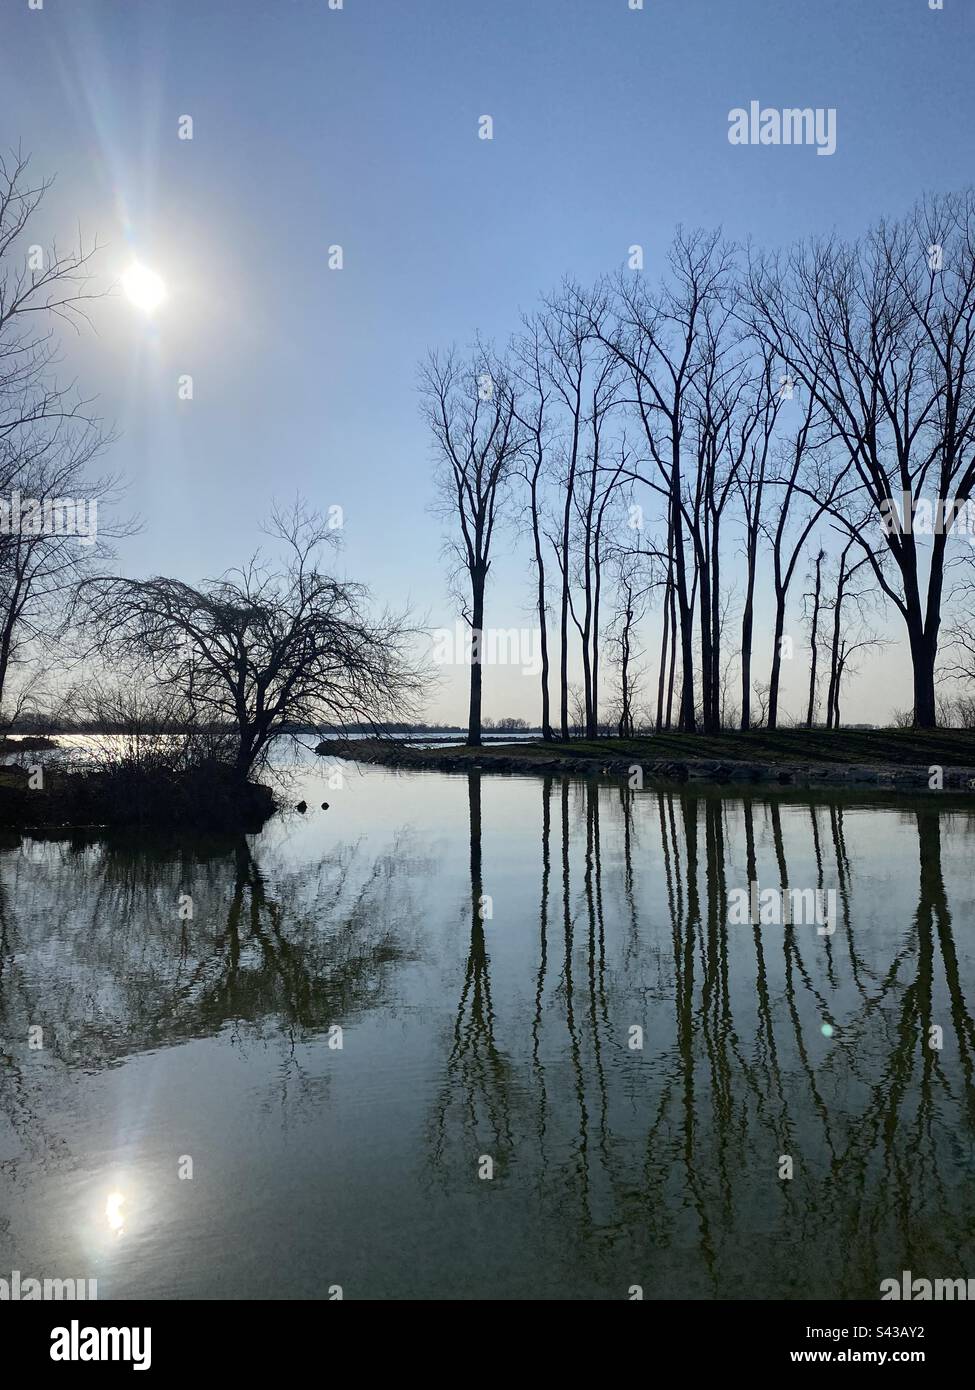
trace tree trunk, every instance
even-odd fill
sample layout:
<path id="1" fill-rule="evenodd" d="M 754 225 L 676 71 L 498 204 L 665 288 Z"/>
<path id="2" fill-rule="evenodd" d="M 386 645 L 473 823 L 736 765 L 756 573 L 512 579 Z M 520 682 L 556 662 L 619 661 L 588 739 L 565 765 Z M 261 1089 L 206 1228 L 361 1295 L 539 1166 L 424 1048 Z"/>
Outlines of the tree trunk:
<path id="1" fill-rule="evenodd" d="M 711 707 L 714 732 L 720 731 L 722 717 L 720 684 L 721 642 L 720 586 L 720 513 L 715 513 L 711 529 L 711 559 L 710 572 L 711 594 L 711 675 L 712 684 Z"/>
<path id="2" fill-rule="evenodd" d="M 482 702 L 482 657 L 485 574 L 479 571 L 472 575 L 472 653 L 468 733 L 468 745 L 481 746 Z"/>
<path id="3" fill-rule="evenodd" d="M 670 612 L 670 658 L 668 691 L 665 727 L 668 731 L 672 728 L 677 650 L 677 627 L 675 589 L 671 583 L 669 604 Z"/>
<path id="4" fill-rule="evenodd" d="M 600 554 L 601 526 L 597 525 L 595 532 L 595 546 L 593 554 L 594 576 L 593 592 L 592 637 L 591 699 L 593 728 L 590 737 L 598 737 L 599 699 L 599 632 L 601 589 L 601 559 Z"/>
<path id="5" fill-rule="evenodd" d="M 238 748 L 234 768 L 235 776 L 242 781 L 247 779 L 254 757 L 253 745 L 254 739 L 254 730 L 242 722 L 239 729 L 238 740 Z"/>
<path id="6" fill-rule="evenodd" d="M 699 581 L 700 585 L 698 598 L 701 648 L 701 675 L 703 730 L 707 733 L 715 733 L 712 702 L 713 686 L 712 674 L 713 652 L 710 599 L 711 579 L 709 558 L 707 554 L 707 535 L 700 556 Z"/>
<path id="7" fill-rule="evenodd" d="M 838 682 L 840 666 L 840 653 L 842 622 L 842 608 L 845 579 L 845 568 L 846 552 L 841 556 L 833 618 L 833 628 L 830 657 L 830 675 L 827 699 L 827 729 L 831 730 L 837 727 L 838 709 Z"/>
<path id="8" fill-rule="evenodd" d="M 630 736 L 632 732 L 629 693 L 629 657 L 630 633 L 633 611 L 628 605 L 626 611 L 624 625 L 621 638 L 621 715 L 618 731 L 621 738 Z"/>
<path id="9" fill-rule="evenodd" d="M 777 711 L 782 659 L 781 644 L 784 629 L 785 607 L 785 594 L 781 591 L 776 594 L 776 606 L 768 710 L 766 726 L 769 731 L 777 728 Z"/>
<path id="10" fill-rule="evenodd" d="M 821 594 L 821 568 L 825 554 L 821 549 L 817 555 L 815 577 L 814 602 L 810 636 L 811 654 L 810 684 L 806 723 L 806 728 L 812 728 L 815 711 L 815 695 L 818 660 L 818 628 Z"/>
<path id="11" fill-rule="evenodd" d="M 749 730 L 751 726 L 751 671 L 754 619 L 754 596 L 756 573 L 757 549 L 757 526 L 749 533 L 746 561 L 747 568 L 746 591 L 742 619 L 741 656 L 742 705 L 741 710 L 741 730 Z"/>
<path id="12" fill-rule="evenodd" d="M 933 729 L 937 727 L 937 715 L 935 693 L 935 667 L 937 651 L 936 644 L 929 635 L 915 629 L 915 624 L 910 624 L 909 632 L 913 671 L 914 711 L 914 726 L 921 729 Z"/>
<path id="13" fill-rule="evenodd" d="M 694 732 L 696 725 L 694 702 L 693 650 L 693 612 L 687 589 L 686 569 L 679 498 L 679 469 L 674 468 L 674 477 L 677 491 L 672 487 L 670 520 L 674 542 L 677 600 L 680 622 L 680 633 L 682 676 L 679 722 L 678 727 L 681 732 Z"/>
<path id="14" fill-rule="evenodd" d="M 664 696 L 666 684 L 670 632 L 669 627 L 672 582 L 670 562 L 668 568 L 664 591 L 662 635 L 661 637 L 657 700 L 656 729 L 658 733 L 664 728 Z"/>
<path id="15" fill-rule="evenodd" d="M 577 463 L 579 422 L 578 401 L 574 420 L 569 472 L 567 476 L 562 537 L 562 578 L 560 624 L 560 664 L 561 736 L 563 741 L 569 740 L 568 681 L 568 643 L 570 571 L 569 564 L 571 508 L 574 495 L 575 477 Z"/>
<path id="16" fill-rule="evenodd" d="M 554 737 L 551 726 L 549 680 L 549 660 L 546 619 L 547 615 L 545 595 L 545 572 L 537 502 L 538 468 L 532 478 L 531 491 L 532 525 L 538 583 L 537 588 L 537 603 L 540 628 L 541 661 L 542 735 L 544 740 L 549 741 Z"/>
<path id="17" fill-rule="evenodd" d="M 846 657 L 841 655 L 837 670 L 837 676 L 834 694 L 834 719 L 833 728 L 838 731 L 841 726 L 840 697 Z"/>

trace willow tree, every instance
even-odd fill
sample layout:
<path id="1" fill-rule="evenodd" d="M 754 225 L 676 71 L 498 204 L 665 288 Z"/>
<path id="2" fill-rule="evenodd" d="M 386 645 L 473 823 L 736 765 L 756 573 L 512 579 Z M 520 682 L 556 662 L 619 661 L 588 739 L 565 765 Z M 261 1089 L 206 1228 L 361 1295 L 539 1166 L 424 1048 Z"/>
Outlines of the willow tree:
<path id="1" fill-rule="evenodd" d="M 243 567 L 196 586 L 174 578 L 105 578 L 88 581 L 81 592 L 94 630 L 100 631 L 103 654 L 140 670 L 147 685 L 179 693 L 189 718 L 202 728 L 230 729 L 234 738 L 233 770 L 242 779 L 265 760 L 274 737 L 303 726 L 345 729 L 364 722 L 377 730 L 415 716 L 416 702 L 425 687 L 412 653 L 417 634 L 404 614 L 370 612 L 368 592 L 362 585 L 332 576 L 322 567 L 323 551 L 335 538 L 321 515 L 297 503 L 289 512 L 273 511 L 267 530 L 280 552 L 277 560 L 258 552 Z"/>

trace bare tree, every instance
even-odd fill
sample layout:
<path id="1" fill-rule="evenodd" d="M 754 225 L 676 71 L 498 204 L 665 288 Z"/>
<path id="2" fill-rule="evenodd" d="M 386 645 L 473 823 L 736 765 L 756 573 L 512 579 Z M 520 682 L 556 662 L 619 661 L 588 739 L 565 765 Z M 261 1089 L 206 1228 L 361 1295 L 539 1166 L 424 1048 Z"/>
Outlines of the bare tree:
<path id="1" fill-rule="evenodd" d="M 550 697 L 550 661 L 548 644 L 546 578 L 542 520 L 542 495 L 551 437 L 549 403 L 552 391 L 548 353 L 540 320 L 537 315 L 524 320 L 524 331 L 512 345 L 513 369 L 521 390 L 513 408 L 525 434 L 524 462 L 521 475 L 528 487 L 530 523 L 536 581 L 536 605 L 540 634 L 541 729 L 543 740 L 551 741 L 554 736 L 551 724 Z"/>
<path id="2" fill-rule="evenodd" d="M 797 566 L 811 532 L 841 490 L 848 469 L 841 468 L 819 486 L 806 485 L 821 451 L 828 446 L 829 440 L 822 427 L 822 414 L 814 392 L 809 392 L 797 432 L 783 449 L 778 474 L 771 480 L 777 487 L 777 510 L 763 527 L 771 544 L 775 609 L 772 654 L 766 727 L 773 730 L 777 727 L 783 639 L 788 595 Z M 794 504 L 805 499 L 807 504 L 804 514 L 799 517 L 797 529 L 792 530 Z"/>
<path id="3" fill-rule="evenodd" d="M 662 623 L 655 727 L 658 732 L 671 729 L 676 662 L 677 632 L 674 577 L 673 537 L 669 535 L 665 574 Z"/>
<path id="4" fill-rule="evenodd" d="M 964 687 L 975 686 L 975 621 L 972 616 L 975 611 L 975 555 L 970 553 L 965 559 L 962 569 L 962 578 L 955 583 L 950 594 L 949 618 L 944 649 L 943 673 L 947 678 L 962 682 Z M 963 702 L 968 698 L 964 692 L 960 698 Z"/>
<path id="5" fill-rule="evenodd" d="M 853 668 L 850 660 L 857 652 L 881 645 L 880 640 L 868 623 L 868 612 L 875 595 L 872 585 L 863 583 L 870 558 L 865 555 L 856 562 L 849 557 L 855 543 L 850 537 L 839 556 L 834 593 L 826 607 L 832 610 L 832 625 L 826 719 L 826 729 L 838 729 L 840 725 L 840 697 L 844 678 Z"/>
<path id="6" fill-rule="evenodd" d="M 806 728 L 812 728 L 815 716 L 818 661 L 818 634 L 820 614 L 822 603 L 822 566 L 826 556 L 825 551 L 821 548 L 816 555 L 814 570 L 814 587 L 811 595 L 804 595 L 804 601 L 811 598 L 812 604 L 810 620 L 810 676 L 806 723 Z"/>
<path id="7" fill-rule="evenodd" d="M 705 732 L 716 732 L 721 723 L 722 638 L 721 535 L 723 516 L 747 463 L 755 431 L 764 414 L 774 422 L 774 409 L 766 399 L 766 377 L 753 378 L 753 368 L 732 335 L 733 291 L 725 285 L 720 299 L 705 306 L 700 337 L 700 369 L 695 376 L 690 413 L 692 432 L 696 441 L 697 467 L 683 508 L 687 529 L 693 540 L 698 586 L 701 663 L 702 719 Z"/>
<path id="8" fill-rule="evenodd" d="M 18 151 L 0 158 L 0 684 L 0 720 L 9 723 L 23 713 L 44 682 L 41 658 L 64 633 L 74 583 L 97 569 L 108 554 L 107 540 L 132 529 L 97 515 L 98 505 L 114 501 L 117 479 L 88 477 L 87 466 L 110 441 L 72 385 L 57 381 L 58 349 L 53 327 L 58 321 L 76 329 L 86 321 L 85 304 L 99 296 L 90 289 L 90 268 L 96 245 L 66 252 L 38 244 L 32 223 L 52 181 L 32 179 L 28 159 Z"/>
<path id="9" fill-rule="evenodd" d="M 484 603 L 496 525 L 524 442 L 511 379 L 505 365 L 478 343 L 470 360 L 463 363 L 453 351 L 443 354 L 431 353 L 421 369 L 420 382 L 425 417 L 431 430 L 437 461 L 437 481 L 441 510 L 456 523 L 460 534 L 448 540 L 448 551 L 454 561 L 454 578 L 464 577 L 460 598 L 462 615 L 470 627 L 472 640 L 468 743 L 477 747 L 481 740 Z"/>
<path id="10" fill-rule="evenodd" d="M 695 382 L 702 369 L 702 342 L 708 310 L 718 305 L 729 286 L 732 261 L 732 249 L 721 244 L 719 234 L 698 231 L 687 235 L 679 227 L 669 255 L 670 279 L 652 294 L 638 277 L 618 276 L 612 293 L 593 297 L 590 309 L 590 331 L 616 354 L 627 370 L 634 393 L 633 406 L 642 425 L 648 453 L 647 468 L 633 468 L 632 478 L 644 483 L 664 499 L 673 555 L 673 578 L 679 627 L 682 674 L 679 726 L 685 732 L 695 728 L 693 602 L 687 575 L 685 477 L 688 460 L 686 438 Z"/>
<path id="11" fill-rule="evenodd" d="M 25 686 L 22 676 L 26 669 L 26 687 L 43 688 L 42 660 L 57 649 L 61 666 L 70 659 L 64 639 L 71 625 L 74 593 L 79 582 L 102 571 L 114 554 L 110 542 L 137 529 L 136 522 L 114 519 L 104 509 L 118 500 L 121 485 L 115 475 L 89 476 L 89 466 L 106 442 L 96 427 L 77 427 L 73 421 L 54 426 L 45 423 L 13 432 L 0 440 L 0 473 L 11 486 L 8 498 L 0 499 L 0 705 L 9 720 L 16 716 L 8 706 L 13 686 L 18 710 L 22 709 Z"/>
<path id="12" fill-rule="evenodd" d="M 618 736 L 622 738 L 632 737 L 640 689 L 644 673 L 639 663 L 643 653 L 639 643 L 639 626 L 646 613 L 647 597 L 652 587 L 652 579 L 645 570 L 640 555 L 622 549 L 614 552 L 615 584 L 614 612 L 607 633 L 611 661 L 618 671 L 618 688 L 612 704 Z"/>
<path id="13" fill-rule="evenodd" d="M 835 238 L 799 247 L 787 258 L 761 257 L 750 266 L 751 325 L 817 397 L 852 465 L 859 495 L 850 511 L 843 494 L 830 503 L 833 516 L 864 551 L 878 586 L 894 604 L 906 625 L 913 666 L 915 721 L 920 728 L 937 724 L 934 676 L 941 618 L 947 544 L 953 521 L 975 489 L 975 191 L 924 200 L 903 222 L 878 224 L 860 243 L 846 244 Z M 928 554 L 910 523 L 914 505 L 929 487 L 948 522 L 935 529 Z M 874 525 L 861 526 L 864 500 Z M 897 578 L 889 577 L 884 557 L 891 559 Z"/>
<path id="14" fill-rule="evenodd" d="M 66 420 L 86 421 L 85 406 L 71 385 L 59 385 L 53 370 L 59 357 L 51 319 L 78 328 L 85 319 L 84 303 L 99 297 L 91 288 L 91 262 L 98 249 L 96 244 L 63 253 L 54 244 L 46 248 L 28 241 L 30 224 L 54 181 L 31 179 L 29 158 L 17 151 L 8 156 L 0 155 L 0 440 L 19 430 L 47 422 L 55 425 Z"/>
<path id="15" fill-rule="evenodd" d="M 587 427 L 598 429 L 598 423 L 610 403 L 612 372 L 590 331 L 590 307 L 579 287 L 566 279 L 559 291 L 545 300 L 545 312 L 539 320 L 545 339 L 547 372 L 562 416 L 562 468 L 559 483 L 562 492 L 557 531 L 550 536 L 559 566 L 561 578 L 559 627 L 560 639 L 560 719 L 562 739 L 569 738 L 570 700 L 568 677 L 569 651 L 569 621 L 572 610 L 571 593 L 573 570 L 573 519 L 575 514 L 577 477 L 585 459 Z M 584 641 L 583 658 L 586 668 L 585 697 L 591 706 L 590 657 Z"/>
<path id="16" fill-rule="evenodd" d="M 604 416 L 612 403 L 614 361 L 606 358 L 593 390 L 592 411 L 589 421 L 591 448 L 583 474 L 577 506 L 578 542 L 575 547 L 578 586 L 582 591 L 582 615 L 580 619 L 570 592 L 570 608 L 572 619 L 580 637 L 583 671 L 583 686 L 586 708 L 586 737 L 597 737 L 599 688 L 600 616 L 603 565 L 607 541 L 607 509 L 617 493 L 628 459 L 625 442 L 620 445 L 619 457 L 615 465 L 606 468 L 607 480 L 602 477 L 601 449 Z"/>
<path id="17" fill-rule="evenodd" d="M 284 554 L 277 564 L 258 551 L 245 566 L 195 588 L 176 579 L 95 578 L 82 585 L 82 599 L 99 631 L 104 655 L 131 663 L 149 687 L 177 692 L 199 727 L 234 731 L 233 769 L 242 780 L 266 758 L 273 738 L 301 727 L 346 727 L 363 722 L 378 728 L 413 717 L 424 684 L 409 650 L 417 635 L 406 617 L 385 611 L 373 618 L 367 611 L 368 593 L 364 586 L 330 576 L 321 567 L 323 548 L 335 539 L 325 520 L 298 501 L 289 512 L 273 511 L 267 530 Z"/>
<path id="18" fill-rule="evenodd" d="M 777 415 L 785 393 L 773 385 L 774 357 L 767 347 L 760 345 L 761 368 L 756 385 L 754 427 L 749 433 L 741 465 L 737 472 L 737 483 L 741 501 L 745 532 L 745 588 L 741 627 L 741 729 L 746 730 L 751 727 L 752 662 L 754 628 L 754 602 L 758 563 L 759 538 L 762 533 L 763 505 L 770 451 Z"/>
<path id="19" fill-rule="evenodd" d="M 758 706 L 758 715 L 753 726 L 760 729 L 768 726 L 768 716 L 770 693 L 770 685 L 766 682 L 756 682 L 753 690 Z"/>

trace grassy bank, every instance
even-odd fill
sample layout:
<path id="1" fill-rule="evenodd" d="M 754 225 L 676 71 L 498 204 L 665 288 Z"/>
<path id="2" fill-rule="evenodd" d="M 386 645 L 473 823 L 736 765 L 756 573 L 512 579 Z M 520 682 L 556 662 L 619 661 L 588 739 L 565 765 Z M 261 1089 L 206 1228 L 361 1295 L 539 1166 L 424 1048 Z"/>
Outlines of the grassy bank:
<path id="1" fill-rule="evenodd" d="M 633 766 L 641 767 L 645 780 L 743 782 L 811 786 L 849 785 L 928 791 L 932 766 L 943 769 L 943 789 L 967 791 L 975 780 L 975 730 L 790 730 L 731 732 L 716 735 L 665 733 L 644 738 L 575 740 L 566 743 L 537 740 L 479 747 L 461 746 L 421 749 L 392 740 L 324 741 L 317 748 L 318 753 L 397 767 L 449 771 L 550 772 L 607 773 L 628 777 Z"/>

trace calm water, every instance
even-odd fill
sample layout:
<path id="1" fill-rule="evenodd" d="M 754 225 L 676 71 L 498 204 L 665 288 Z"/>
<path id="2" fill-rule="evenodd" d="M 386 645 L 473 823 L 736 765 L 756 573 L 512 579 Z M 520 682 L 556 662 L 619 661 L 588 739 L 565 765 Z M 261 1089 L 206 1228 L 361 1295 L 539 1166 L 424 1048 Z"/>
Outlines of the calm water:
<path id="1" fill-rule="evenodd" d="M 97 1278 L 99 1297 L 325 1297 L 338 1284 L 347 1298 L 619 1298 L 638 1283 L 648 1298 L 875 1298 L 885 1276 L 975 1276 L 974 814 L 931 800 L 897 806 L 818 797 L 629 792 L 614 783 L 347 770 L 344 789 L 330 788 L 317 765 L 292 792 L 316 809 L 274 820 L 260 837 L 214 840 L 1 842 L 0 881 L 0 1274 Z M 837 930 L 728 923 L 729 893 L 751 881 L 836 890 Z M 193 920 L 180 920 L 180 894 L 192 895 Z M 43 1048 L 28 1047 L 29 1027 L 43 1027 Z M 779 1177 L 783 1155 L 793 1159 L 793 1179 Z"/>

